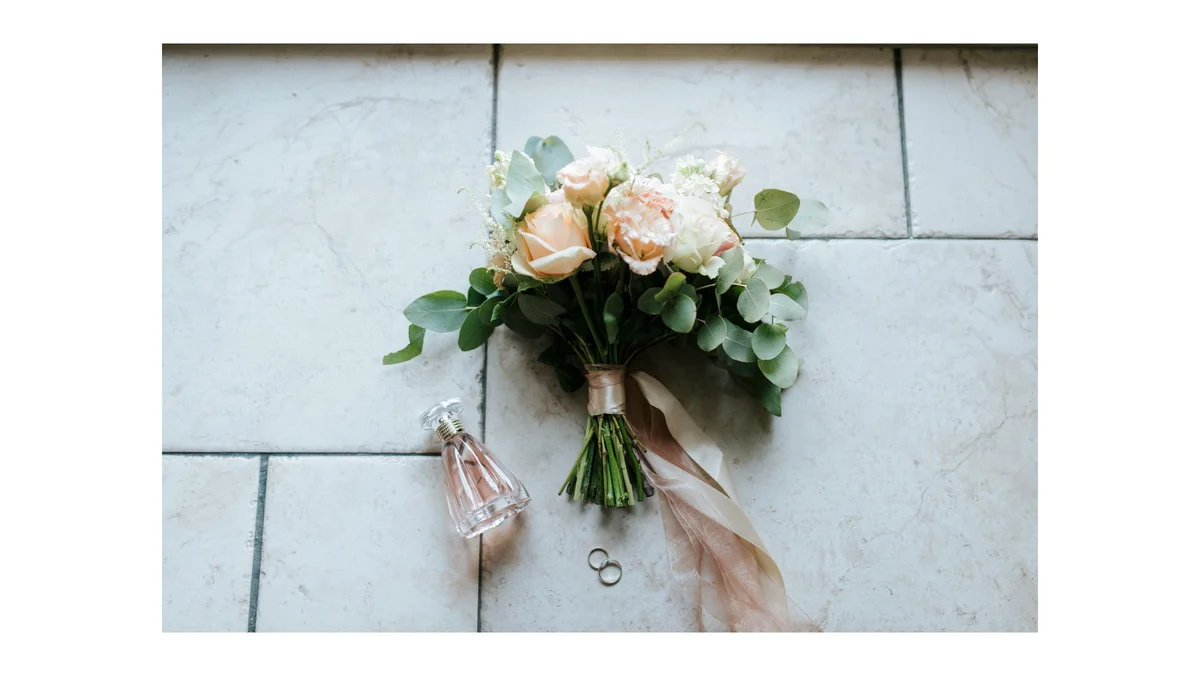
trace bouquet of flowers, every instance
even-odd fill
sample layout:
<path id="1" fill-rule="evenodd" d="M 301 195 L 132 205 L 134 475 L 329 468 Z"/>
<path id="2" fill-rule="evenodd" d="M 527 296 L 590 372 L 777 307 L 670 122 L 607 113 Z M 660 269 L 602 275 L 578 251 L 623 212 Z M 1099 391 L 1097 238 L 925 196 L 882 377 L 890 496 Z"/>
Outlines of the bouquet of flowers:
<path id="1" fill-rule="evenodd" d="M 420 355 L 426 331 L 458 333 L 458 345 L 464 352 L 480 347 L 501 323 L 525 339 L 551 338 L 538 360 L 553 369 L 562 388 L 570 392 L 589 383 L 589 412 L 582 447 L 561 488 L 570 498 L 608 507 L 630 506 L 654 493 L 641 463 L 647 447 L 625 418 L 623 382 L 627 365 L 647 348 L 668 341 L 705 351 L 772 414 L 781 415 L 781 392 L 796 382 L 801 362 L 787 345 L 787 321 L 805 319 L 808 299 L 803 283 L 747 253 L 733 219 L 747 215 L 768 230 L 786 229 L 789 238 L 799 237 L 798 226 L 822 222 L 829 213 L 822 203 L 769 188 L 754 195 L 754 211 L 731 215 L 731 193 L 746 175 L 740 162 L 722 151 L 709 161 L 686 155 L 668 178 L 644 172 L 666 152 L 649 152 L 640 166 L 632 166 L 619 147 L 589 147 L 587 156 L 576 159 L 559 137 L 529 138 L 523 151 L 499 152 L 487 170 L 491 183 L 490 204 L 475 203 L 487 226 L 480 244 L 487 253 L 487 264 L 470 272 L 467 294 L 445 289 L 416 298 L 403 312 L 410 322 L 408 347 L 383 357 L 383 364 L 399 364 Z"/>

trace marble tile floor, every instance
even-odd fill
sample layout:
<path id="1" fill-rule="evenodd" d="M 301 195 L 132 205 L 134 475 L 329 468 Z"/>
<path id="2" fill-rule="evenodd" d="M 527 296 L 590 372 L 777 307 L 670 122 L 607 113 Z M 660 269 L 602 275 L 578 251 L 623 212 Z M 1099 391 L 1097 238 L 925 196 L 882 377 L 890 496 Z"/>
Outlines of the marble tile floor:
<path id="1" fill-rule="evenodd" d="M 705 155 L 722 147 L 740 156 L 751 171 L 740 200 L 769 185 L 824 200 L 835 219 L 809 239 L 792 242 L 760 229 L 747 232 L 750 250 L 804 281 L 810 295 L 810 318 L 794 325 L 788 341 L 805 362 L 800 382 L 783 396 L 783 418 L 769 417 L 696 354 L 641 364 L 674 392 L 730 458 L 745 508 L 781 566 L 790 596 L 828 631 L 1037 631 L 1037 49 L 916 49 L 767 46 L 479 46 L 398 47 L 165 47 L 163 54 L 163 631 L 685 631 L 695 629 L 693 609 L 669 573 L 658 506 L 653 500 L 625 512 L 580 507 L 555 495 L 582 437 L 584 394 L 563 395 L 548 369 L 534 361 L 540 347 L 498 329 L 484 349 L 462 354 L 449 336 L 431 335 L 420 360 L 384 369 L 378 358 L 407 342 L 403 306 L 426 290 L 461 287 L 479 257 L 476 216 L 459 188 L 487 191 L 482 169 L 496 147 L 520 147 L 527 136 L 558 134 L 574 149 L 622 136 L 629 148 L 666 141 L 696 119 L 705 127 L 688 135 L 679 151 Z M 473 541 L 457 538 L 445 513 L 436 443 L 416 422 L 423 408 L 448 395 L 468 402 L 465 422 L 522 476 L 534 502 L 520 518 Z M 620 585 L 601 587 L 583 559 L 601 543 L 625 566 Z"/>

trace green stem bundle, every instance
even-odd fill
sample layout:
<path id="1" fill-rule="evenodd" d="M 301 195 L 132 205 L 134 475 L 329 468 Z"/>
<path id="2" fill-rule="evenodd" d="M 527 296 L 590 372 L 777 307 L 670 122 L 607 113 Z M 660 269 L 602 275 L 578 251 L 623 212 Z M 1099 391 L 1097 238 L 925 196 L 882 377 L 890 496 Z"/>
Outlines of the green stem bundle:
<path id="1" fill-rule="evenodd" d="M 573 501 L 583 500 L 607 507 L 625 507 L 644 500 L 653 494 L 653 490 L 645 481 L 637 451 L 645 449 L 628 427 L 623 415 L 615 414 L 589 416 L 581 451 L 559 491 L 560 495 L 565 491 Z"/>

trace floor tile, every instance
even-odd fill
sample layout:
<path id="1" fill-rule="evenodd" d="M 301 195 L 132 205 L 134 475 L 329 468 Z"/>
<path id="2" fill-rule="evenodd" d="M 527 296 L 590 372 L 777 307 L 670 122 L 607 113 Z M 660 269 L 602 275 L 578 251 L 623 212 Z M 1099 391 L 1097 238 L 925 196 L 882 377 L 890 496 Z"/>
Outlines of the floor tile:
<path id="1" fill-rule="evenodd" d="M 468 404 L 468 423 L 478 419 L 482 353 L 460 354 L 453 335 L 430 335 L 421 361 L 384 368 L 381 357 L 407 344 L 407 323 L 401 311 L 415 297 L 444 287 L 465 291 L 467 274 L 482 261 L 478 249 L 468 249 L 482 227 L 461 186 L 487 189 L 483 170 L 491 148 L 491 47 L 427 47 L 413 48 L 170 48 L 163 51 L 163 445 L 170 450 L 353 451 L 424 450 L 430 439 L 414 422 L 427 405 L 447 396 L 461 396 Z"/>
<path id="2" fill-rule="evenodd" d="M 640 163 L 645 140 L 661 147 L 696 120 L 706 127 L 689 133 L 678 151 L 709 157 L 722 148 L 741 158 L 749 170 L 746 180 L 734 193 L 734 213 L 753 210 L 752 196 L 763 187 L 775 187 L 823 201 L 833 211 L 833 222 L 813 235 L 834 236 L 906 236 L 906 218 L 893 50 L 876 48 L 809 48 L 790 46 L 533 46 L 505 45 L 502 50 L 497 107 L 497 133 L 500 150 L 522 148 L 527 137 L 559 135 L 577 155 L 586 153 L 586 145 L 616 144 L 619 131 L 631 158 Z M 746 236 L 782 236 L 750 225 L 748 215 L 734 221 Z M 674 162 L 654 166 L 669 173 Z"/>
<path id="3" fill-rule="evenodd" d="M 275 457 L 269 463 L 257 631 L 476 631 L 478 588 L 478 540 L 464 540 L 456 534 L 447 514 L 439 459 L 432 457 Z"/>
<path id="4" fill-rule="evenodd" d="M 163 631 L 247 631 L 259 479 L 259 462 L 258 458 L 163 456 Z"/>
<path id="5" fill-rule="evenodd" d="M 781 420 L 764 413 L 701 355 L 663 352 L 647 355 L 641 367 L 660 378 L 730 457 L 743 504 L 785 574 L 789 595 L 828 631 L 1037 630 L 1037 343 L 1036 242 L 921 241 L 789 242 L 758 240 L 750 249 L 806 283 L 811 305 L 808 321 L 794 323 L 789 342 L 806 363 L 799 383 L 785 394 Z M 583 439 L 584 394 L 562 395 L 547 368 L 534 362 L 540 346 L 498 331 L 489 351 L 488 443 L 523 476 L 535 502 L 505 535 L 485 537 L 482 619 L 485 630 L 688 630 L 694 628 L 687 599 L 669 574 L 656 498 L 630 512 L 609 513 L 568 503 L 555 494 Z M 604 545 L 625 565 L 625 579 L 615 588 L 601 588 L 584 561 L 589 548 Z"/>
<path id="6" fill-rule="evenodd" d="M 945 236 L 1030 237 L 1037 234 L 1038 181 L 1037 122 L 1037 49 L 962 50 L 944 49 L 906 49 L 902 51 L 904 107 L 914 235 L 918 237 Z"/>

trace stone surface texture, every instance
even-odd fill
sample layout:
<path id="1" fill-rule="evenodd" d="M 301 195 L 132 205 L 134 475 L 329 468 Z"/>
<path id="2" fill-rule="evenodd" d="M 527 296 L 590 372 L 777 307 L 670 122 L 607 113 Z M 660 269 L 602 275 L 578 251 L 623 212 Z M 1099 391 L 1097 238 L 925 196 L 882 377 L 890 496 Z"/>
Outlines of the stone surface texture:
<path id="1" fill-rule="evenodd" d="M 254 458 L 163 456 L 163 631 L 247 631 L 251 576 L 259 480 L 259 461 Z"/>
<path id="2" fill-rule="evenodd" d="M 1037 235 L 1037 51 L 1020 49 L 989 50 L 902 49 L 905 121 L 914 236 L 950 236 L 1031 238 Z"/>
<path id="3" fill-rule="evenodd" d="M 423 360 L 385 369 L 380 358 L 408 343 L 403 309 L 414 297 L 442 288 L 466 290 L 466 276 L 482 257 L 468 247 L 482 227 L 460 187 L 487 188 L 481 169 L 490 154 L 492 50 L 482 47 L 164 49 L 163 58 L 163 403 L 164 449 L 224 451 L 411 451 L 427 449 L 430 440 L 414 422 L 423 409 L 446 396 L 461 396 L 468 405 L 468 423 L 479 420 L 481 352 L 461 356 L 453 336 L 429 335 Z"/>
<path id="4" fill-rule="evenodd" d="M 167 631 L 693 631 L 697 626 L 692 598 L 671 576 L 657 496 L 630 510 L 603 511 L 556 495 L 583 439 L 586 394 L 561 392 L 551 369 L 535 361 L 543 345 L 498 328 L 485 349 L 463 354 L 453 335 L 429 334 L 422 358 L 387 368 L 379 360 L 408 342 L 403 308 L 418 295 L 444 288 L 466 291 L 468 271 L 482 263 L 480 220 L 462 186 L 484 195 L 494 135 L 501 151 L 523 146 L 527 136 L 560 135 L 578 155 L 588 143 L 616 142 L 618 131 L 635 162 L 646 138 L 658 146 L 700 120 L 676 151 L 708 156 L 723 148 L 741 157 L 750 171 L 734 209 L 746 212 L 757 189 L 775 186 L 826 202 L 835 219 L 807 241 L 789 241 L 739 220 L 751 252 L 807 284 L 809 319 L 790 323 L 789 344 L 804 361 L 801 378 L 783 397 L 783 417 L 771 417 L 701 353 L 657 348 L 636 365 L 660 379 L 727 454 L 744 507 L 784 573 L 790 598 L 827 631 L 1036 631 L 1038 627 L 1037 252 L 1037 51 L 777 46 L 501 46 L 482 46 L 167 48 L 163 51 L 163 630 Z M 465 424 L 524 480 L 533 501 L 521 516 L 473 541 L 457 537 L 446 511 L 438 443 L 416 421 L 426 406 L 452 395 L 465 400 Z M 601 545 L 625 568 L 618 586 L 601 586 L 585 557 Z M 260 460 L 268 461 L 260 549 L 255 548 Z M 262 571 L 251 585 L 256 551 Z"/>

